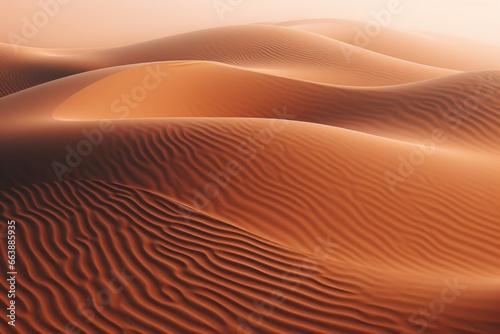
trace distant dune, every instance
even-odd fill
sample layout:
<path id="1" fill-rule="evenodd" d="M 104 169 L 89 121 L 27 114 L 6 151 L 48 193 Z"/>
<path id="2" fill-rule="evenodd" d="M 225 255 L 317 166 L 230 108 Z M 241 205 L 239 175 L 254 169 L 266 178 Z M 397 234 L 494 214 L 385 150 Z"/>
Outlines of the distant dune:
<path id="1" fill-rule="evenodd" d="M 493 57 L 473 58 L 478 52 L 436 36 L 387 29 L 365 49 L 352 43 L 351 31 L 362 23 L 339 20 L 308 20 L 269 25 L 250 25 L 204 30 L 119 48 L 87 50 L 48 50 L 23 47 L 16 51 L 7 44 L 0 47 L 0 157 L 0 208 L 6 217 L 16 217 L 23 229 L 18 234 L 20 320 L 14 333 L 59 333 L 71 326 L 85 333 L 488 333 L 499 331 L 500 186 L 500 70 Z M 444 308 L 429 315 L 418 311 L 431 305 Z M 110 298 L 96 305 L 86 303 L 102 297 L 104 287 Z M 11 330 L 5 322 L 0 322 L 0 332 Z"/>
<path id="2" fill-rule="evenodd" d="M 500 47 L 481 42 L 436 33 L 403 31 L 381 26 L 375 19 L 370 22 L 379 28 L 381 32 L 373 34 L 377 31 L 366 22 L 336 19 L 326 19 L 324 20 L 300 20 L 280 23 L 281 26 L 314 33 L 382 54 L 416 63 L 448 69 L 468 71 L 495 69 L 500 69 L 498 59 L 500 55 Z"/>
<path id="3" fill-rule="evenodd" d="M 88 70 L 129 64 L 159 61 L 190 60 L 203 60 L 212 61 L 245 67 L 279 75 L 321 82 L 359 86 L 386 85 L 405 83 L 443 76 L 453 73 L 449 70 L 429 67 L 364 50 L 341 41 L 333 40 L 311 33 L 275 26 L 265 26 L 256 25 L 219 28 L 193 32 L 129 46 L 106 49 L 72 50 L 48 50 L 0 44 L 1 77 L 3 82 L 0 86 L 0 97 L 41 83 Z M 350 53 L 357 54 L 356 59 L 351 60 Z"/>

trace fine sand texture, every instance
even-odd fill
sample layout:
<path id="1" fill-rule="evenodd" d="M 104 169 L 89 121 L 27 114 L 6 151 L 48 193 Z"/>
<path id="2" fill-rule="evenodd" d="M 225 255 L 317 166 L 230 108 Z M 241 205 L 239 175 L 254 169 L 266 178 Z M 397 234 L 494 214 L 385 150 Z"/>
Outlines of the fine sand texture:
<path id="1" fill-rule="evenodd" d="M 16 327 L 0 322 L 0 333 L 454 333 L 490 334 L 500 332 L 500 62 L 500 48 L 438 34 L 385 29 L 367 46 L 356 42 L 355 30 L 364 28 L 361 22 L 331 19 L 234 26 L 196 31 L 122 47 L 58 50 L 0 45 L 0 209 L 3 221 L 16 220 L 17 282 Z M 7 268 L 6 246 L 2 238 L 0 268 Z M 2 294 L 0 305 L 4 311 L 9 302 Z M 2 222 L 0 233 L 4 239 L 8 227 Z M 8 281 L 1 280 L 2 291 L 8 291 Z"/>

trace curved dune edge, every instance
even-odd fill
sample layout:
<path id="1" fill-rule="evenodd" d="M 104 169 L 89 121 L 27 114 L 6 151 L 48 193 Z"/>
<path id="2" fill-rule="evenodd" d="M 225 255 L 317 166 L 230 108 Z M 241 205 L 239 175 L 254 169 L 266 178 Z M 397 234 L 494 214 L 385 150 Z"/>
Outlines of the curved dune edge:
<path id="1" fill-rule="evenodd" d="M 317 244 L 316 238 L 335 231 L 344 249 L 337 254 L 338 261 L 399 272 L 434 273 L 460 273 L 473 277 L 491 277 L 498 274 L 496 241 L 500 231 L 496 225 L 499 215 L 497 207 L 498 163 L 486 157 L 437 149 L 409 178 L 401 178 L 395 185 L 386 174 L 398 175 L 399 156 L 407 157 L 425 148 L 332 127 L 297 122 L 250 119 L 187 119 L 155 120 L 118 121 L 102 143 L 93 148 L 92 155 L 70 170 L 58 169 L 63 179 L 99 180 L 118 183 L 157 192 L 245 230 L 294 249 L 310 253 Z M 53 131 L 62 124 L 32 132 L 30 149 L 37 152 L 21 172 L 17 166 L 26 164 L 19 158 L 12 160 L 8 154 L 3 169 L 12 176 L 12 181 L 5 180 L 2 188 L 58 180 L 53 163 L 66 164 L 67 147 L 75 149 L 85 138 L 82 131 L 92 131 L 92 137 L 100 126 L 98 122 L 69 122 L 66 131 Z M 20 154 L 26 149 L 21 139 L 14 148 Z M 398 201 L 394 200 L 393 189 L 397 189 Z"/>
<path id="2" fill-rule="evenodd" d="M 226 117 L 283 118 L 330 125 L 394 139 L 413 142 L 431 138 L 437 133 L 446 138 L 441 145 L 486 150 L 491 153 L 498 152 L 500 143 L 496 137 L 500 129 L 500 72 L 494 71 L 465 73 L 418 83 L 387 87 L 367 87 L 359 88 L 325 85 L 279 77 L 212 62 L 162 62 L 128 68 L 95 82 L 79 91 L 60 104 L 53 112 L 53 117 L 62 120 L 78 120 L 180 117 Z M 281 111 L 275 106 L 285 106 L 293 111 L 293 115 Z"/>
<path id="3" fill-rule="evenodd" d="M 467 51 L 447 64 L 438 55 L 445 49 L 460 51 L 463 46 L 436 42 L 442 38 L 385 29 L 371 51 L 348 43 L 353 29 L 361 23 L 319 20 L 284 23 L 287 27 L 259 25 L 205 30 L 119 48 L 92 50 L 52 50 L 21 48 L 17 56 L 0 44 L 0 97 L 0 141 L 0 211 L 18 221 L 19 299 L 17 333 L 60 333 L 72 327 L 86 333 L 395 333 L 496 333 L 500 327 L 499 312 L 500 162 L 500 70 L 490 70 L 491 61 L 467 60 L 475 51 Z M 429 54 L 394 52 L 391 46 L 403 37 Z M 429 319 L 418 313 L 436 306 L 444 309 Z M 356 53 L 351 60 L 344 59 L 344 49 Z M 0 333 L 12 330 L 5 322 L 0 322 Z M 428 62 L 433 49 L 437 62 Z M 330 30 L 340 22 L 344 28 Z M 8 307 L 2 297 L 0 307 Z M 6 279 L 0 285 L 7 290 Z"/>
<path id="4" fill-rule="evenodd" d="M 498 61 L 500 57 L 500 46 L 480 42 L 443 34 L 399 30 L 384 26 L 385 22 L 380 23 L 375 16 L 368 22 L 339 19 L 332 19 L 300 20 L 276 23 L 276 25 L 314 33 L 364 49 L 396 58 L 425 65 L 448 69 L 463 71 L 474 71 L 500 69 L 500 65 Z M 352 49 L 352 56 L 354 60 L 360 52 Z M 374 29 L 370 24 L 378 26 L 376 35 L 370 29 Z"/>
<path id="5" fill-rule="evenodd" d="M 87 71 L 108 67 L 159 61 L 192 60 L 213 61 L 248 68 L 253 68 L 312 81 L 359 86 L 368 85 L 372 86 L 397 84 L 419 81 L 449 75 L 458 72 L 407 61 L 365 50 L 359 47 L 312 33 L 276 26 L 265 26 L 251 25 L 209 29 L 183 34 L 124 47 L 106 49 L 70 50 L 49 50 L 0 44 L 0 97 L 49 81 Z M 357 54 L 352 60 L 350 54 Z"/>
<path id="6" fill-rule="evenodd" d="M 105 331 L 109 333 L 136 332 L 146 333 L 181 332 L 229 333 L 256 330 L 263 332 L 338 332 L 371 333 L 382 328 L 395 332 L 413 330 L 421 326 L 406 322 L 406 316 L 436 297 L 436 291 L 444 290 L 453 297 L 446 285 L 456 277 L 443 281 L 428 277 L 398 276 L 398 284 L 406 289 L 404 297 L 392 296 L 393 278 L 323 261 L 336 254 L 326 246 L 317 257 L 306 256 L 264 241 L 258 237 L 220 221 L 199 214 L 186 221 L 173 203 L 150 193 L 119 185 L 95 181 L 72 181 L 61 183 L 51 183 L 14 188 L 2 193 L 9 205 L 0 204 L 10 214 L 16 214 L 29 223 L 22 236 L 20 253 L 27 263 L 36 260 L 37 264 L 23 269 L 22 284 L 30 287 L 30 293 L 19 292 L 24 302 L 21 310 L 27 321 L 20 323 L 20 332 L 48 332 L 62 329 L 69 323 L 87 332 Z M 482 292 L 483 287 L 491 289 L 491 283 L 482 283 L 460 278 L 458 298 L 437 321 L 429 324 L 427 329 L 479 333 L 496 328 L 498 321 L 491 322 L 490 306 L 496 298 Z M 110 297 L 97 314 L 72 312 L 76 305 L 84 305 L 87 297 L 95 301 L 104 289 Z M 44 312 L 28 312 L 35 308 L 41 308 Z M 114 217 L 109 216 L 109 207 L 113 207 Z M 70 263 L 86 263 L 75 268 Z M 71 223 L 64 216 L 71 216 L 75 223 Z M 252 318 L 252 314 L 260 314 L 261 319 Z M 36 298 L 43 291 L 45 299 Z M 263 314 L 262 305 L 268 308 Z M 53 269 L 59 263 L 59 270 Z"/>

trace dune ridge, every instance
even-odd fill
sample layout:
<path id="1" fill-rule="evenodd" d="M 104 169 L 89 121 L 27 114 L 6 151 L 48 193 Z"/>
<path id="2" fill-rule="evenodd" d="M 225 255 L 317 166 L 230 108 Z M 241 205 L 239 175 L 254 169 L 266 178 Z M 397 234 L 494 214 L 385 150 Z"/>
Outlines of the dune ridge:
<path id="1" fill-rule="evenodd" d="M 54 112 L 53 117 L 67 120 L 138 118 L 161 117 L 238 117 L 271 118 L 276 117 L 275 106 L 279 104 L 293 107 L 295 120 L 331 125 L 395 139 L 410 141 L 431 136 L 434 130 L 438 129 L 447 135 L 446 145 L 456 144 L 462 147 L 478 149 L 489 148 L 492 153 L 497 152 L 499 142 L 495 135 L 500 131 L 499 115 L 500 101 L 499 71 L 472 72 L 405 85 L 374 88 L 370 87 L 358 88 L 324 85 L 286 78 L 278 78 L 214 63 L 183 62 L 179 63 L 161 63 L 132 68 L 105 78 L 80 91 L 63 102 Z M 146 99 L 133 108 L 128 108 L 125 102 L 118 100 L 122 91 L 131 92 L 152 67 L 169 75 L 162 83 L 147 95 Z M 260 99 L 252 104 L 252 98 L 257 95 Z M 214 106 L 209 103 L 214 100 L 221 101 Z M 197 95 L 196 101 L 190 98 L 193 93 Z"/>
<path id="2" fill-rule="evenodd" d="M 276 26 L 238 26 L 212 29 L 183 34 L 128 46 L 107 49 L 55 50 L 48 50 L 5 44 L 0 44 L 1 77 L 4 84 L 0 88 L 0 97 L 48 81 L 86 71 L 108 67 L 157 61 L 196 60 L 214 61 L 267 72 L 293 76 L 305 79 L 350 85 L 386 85 L 410 82 L 448 75 L 457 72 L 390 57 L 312 33 Z M 346 50 L 358 54 L 354 63 L 346 56 Z M 325 70 L 330 74 L 325 76 Z"/>
<path id="3" fill-rule="evenodd" d="M 14 217 L 19 223 L 19 322 L 13 333 L 60 333 L 73 326 L 85 333 L 324 333 L 494 333 L 500 328 L 499 305 L 500 163 L 500 72 L 492 57 L 473 59 L 473 49 L 448 63 L 441 53 L 466 48 L 443 37 L 383 28 L 382 36 L 366 49 L 352 44 L 352 31 L 362 23 L 342 20 L 299 21 L 208 29 L 118 48 L 55 50 L 20 47 L 17 55 L 9 45 L 0 44 L 0 207 L 5 217 Z M 417 312 L 440 299 L 446 309 L 427 319 Z M 5 322 L 0 322 L 1 333 L 11 331 Z M 356 55 L 350 60 L 343 55 L 346 48 Z M 6 266 L 6 256 L 0 257 L 0 266 Z M 398 49 L 392 44 L 405 39 Z"/>

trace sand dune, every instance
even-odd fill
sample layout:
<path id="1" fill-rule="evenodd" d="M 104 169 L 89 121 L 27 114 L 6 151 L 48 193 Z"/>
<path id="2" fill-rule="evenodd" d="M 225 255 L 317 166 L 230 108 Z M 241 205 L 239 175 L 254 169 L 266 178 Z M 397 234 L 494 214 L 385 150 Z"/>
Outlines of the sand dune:
<path id="1" fill-rule="evenodd" d="M 367 87 L 355 88 L 336 85 L 321 85 L 300 80 L 272 76 L 215 63 L 197 62 L 168 62 L 134 67 L 107 77 L 83 89 L 63 102 L 54 112 L 53 116 L 58 119 L 77 120 L 164 117 L 240 117 L 271 118 L 276 117 L 275 106 L 288 106 L 293 112 L 292 119 L 341 127 L 385 137 L 413 142 L 422 138 L 429 139 L 437 129 L 446 137 L 446 145 L 457 144 L 463 147 L 487 149 L 491 152 L 498 152 L 500 142 L 497 137 L 500 130 L 499 98 L 500 88 L 500 71 L 473 72 L 411 84 L 378 88 Z M 156 85 L 151 92 L 142 87 L 144 77 L 152 77 L 152 73 L 162 73 L 158 83 L 151 78 L 151 85 Z M 122 91 L 128 93 L 130 102 L 123 99 Z M 193 93 L 198 99 L 192 99 Z"/>
<path id="2" fill-rule="evenodd" d="M 495 69 L 500 69 L 499 59 L 500 55 L 500 47 L 494 45 L 442 34 L 424 32 L 402 31 L 383 26 L 374 18 L 369 23 L 365 22 L 335 19 L 315 20 L 301 20 L 279 23 L 280 26 L 311 32 L 353 45 L 361 48 L 404 60 L 436 67 L 465 71 L 473 71 Z M 358 52 L 354 51 L 353 59 L 357 58 Z M 373 31 L 379 31 L 376 35 Z"/>
<path id="3" fill-rule="evenodd" d="M 390 293 L 394 288 L 393 277 L 381 272 L 315 258 L 280 245 L 203 214 L 193 213 L 192 219 L 185 220 L 176 203 L 150 192 L 115 184 L 96 181 L 72 181 L 64 183 L 50 183 L 12 188 L 2 205 L 4 209 L 19 207 L 16 211 L 42 238 L 30 234 L 22 236 L 22 241 L 32 245 L 20 254 L 27 259 L 37 257 L 41 262 L 24 273 L 22 283 L 56 298 L 60 302 L 53 304 L 49 298 L 38 299 L 36 295 L 23 295 L 27 310 L 41 308 L 47 311 L 33 315 L 21 327 L 26 332 L 50 331 L 55 328 L 63 328 L 69 322 L 86 332 L 195 332 L 218 333 L 251 331 L 255 323 L 260 323 L 259 332 L 343 332 L 372 333 L 382 328 L 395 333 L 403 325 L 405 314 L 434 297 L 433 290 L 440 289 L 440 281 L 432 277 L 398 275 L 398 284 L 419 286 L 407 291 L 404 298 L 396 298 Z M 475 328 L 469 324 L 487 319 L 481 307 L 494 302 L 494 296 L 482 296 L 479 288 L 461 297 L 474 309 L 473 313 L 466 303 L 447 311 L 439 321 L 452 332 L 458 329 L 474 333 L 495 328 L 495 324 Z M 77 314 L 72 300 L 96 299 L 102 286 L 126 291 L 119 295 L 112 295 L 110 300 L 88 325 Z M 336 258 L 336 249 L 325 248 L 319 256 Z M 259 307 L 267 310 L 268 317 L 249 319 L 248 314 L 263 312 Z M 294 266 L 298 268 L 288 277 L 282 277 Z M 62 211 L 52 209 L 62 203 L 67 205 Z M 65 223 L 64 215 L 72 217 L 73 224 Z M 488 287 L 491 283 L 483 281 L 479 286 Z M 109 207 L 113 207 L 113 216 L 109 215 Z M 128 318 L 127 324 L 122 323 L 123 316 Z M 393 311 L 394 302 L 400 306 Z M 461 284 L 472 283 L 462 279 Z M 482 302 L 476 305 L 479 296 Z"/>
<path id="4" fill-rule="evenodd" d="M 446 237 L 443 230 L 459 230 L 458 219 L 462 216 L 464 228 L 473 223 L 479 234 L 481 220 L 492 233 L 498 212 L 494 204 L 499 198 L 479 194 L 476 189 L 491 189 L 485 193 L 491 195 L 497 187 L 498 159 L 441 148 L 425 159 L 425 164 L 416 168 L 418 172 L 397 185 L 399 197 L 396 203 L 384 176 L 385 171 L 397 171 L 399 155 L 407 157 L 420 146 L 390 140 L 347 130 L 299 122 L 246 119 L 180 119 L 175 121 L 143 120 L 124 121 L 114 124 L 114 129 L 101 144 L 94 149 L 91 157 L 82 161 L 81 166 L 61 175 L 65 179 L 106 180 L 158 192 L 193 207 L 203 207 L 203 211 L 252 232 L 302 251 L 312 250 L 316 244 L 314 236 L 323 235 L 337 226 L 344 231 L 334 231 L 340 240 L 349 240 L 344 256 L 352 256 L 365 247 L 363 266 L 373 262 L 375 253 L 367 240 L 358 233 L 363 230 L 371 231 L 381 216 L 385 217 L 383 232 L 374 242 L 385 241 L 377 267 L 387 265 L 391 262 L 401 271 L 403 262 L 418 267 L 421 273 L 424 268 L 408 254 L 398 246 L 400 238 L 439 224 L 442 228 L 426 233 L 427 239 L 433 236 L 442 242 Z M 99 122 L 73 122 L 72 130 L 49 136 L 54 130 L 50 128 L 33 132 L 39 156 L 30 158 L 35 162 L 30 172 L 23 175 L 7 161 L 3 167 L 24 183 L 38 183 L 58 180 L 50 163 L 54 161 L 64 162 L 66 155 L 65 145 L 76 148 L 83 137 L 81 130 L 99 129 Z M 212 199 L 204 193 L 205 185 L 214 182 L 212 173 L 229 174 L 230 184 Z M 446 257 L 441 264 L 437 254 L 429 254 L 434 257 L 432 270 L 436 271 L 456 265 Z M 478 272 L 481 259 L 475 254 L 470 260 L 460 259 L 460 269 L 475 262 Z M 232 178 L 227 169 L 227 162 L 234 162 L 242 173 Z M 494 244 L 493 233 L 470 241 L 478 247 L 491 237 L 490 244 Z M 494 265 L 495 252 L 484 254 L 484 264 Z M 453 219 L 443 214 L 441 207 L 454 206 Z M 308 189 L 299 181 L 312 173 L 315 177 L 308 176 Z M 442 176 L 450 164 L 460 166 Z M 448 249 L 464 247 L 460 242 L 455 245 L 447 244 Z M 358 232 L 350 237 L 346 226 Z M 423 211 L 433 219 L 418 215 L 418 211 Z M 386 148 L 383 152 L 376 151 L 379 146 Z M 284 229 L 290 229 L 287 234 L 279 234 Z M 332 221 L 324 221 L 325 217 L 334 217 Z M 265 170 L 266 174 L 259 174 L 258 170 Z M 315 133 L 311 139 L 307 133 Z M 207 155 L 202 152 L 218 152 Z M 274 132 L 270 129 L 282 129 Z"/>
<path id="5" fill-rule="evenodd" d="M 351 85 L 387 85 L 428 79 L 450 74 L 454 71 L 445 70 L 408 62 L 371 52 L 363 52 L 353 64 L 346 55 L 346 51 L 356 52 L 357 47 L 310 33 L 280 27 L 255 25 L 253 26 L 238 26 L 212 29 L 175 36 L 140 44 L 98 52 L 98 57 L 110 59 L 119 59 L 128 63 L 135 62 L 140 58 L 144 59 L 144 55 L 149 55 L 148 61 L 175 60 L 205 60 L 268 71 L 272 73 L 293 73 L 294 77 L 324 82 Z"/>
<path id="6" fill-rule="evenodd" d="M 313 81 L 359 86 L 390 85 L 418 81 L 453 74 L 453 71 L 422 65 L 393 58 L 372 52 L 363 52 L 357 47 L 310 33 L 279 27 L 257 25 L 220 28 L 183 34 L 124 47 L 107 49 L 71 50 L 46 50 L 1 44 L 0 55 L 4 70 L 0 75 L 4 84 L 0 88 L 0 97 L 42 83 L 77 73 L 94 69 L 155 61 L 196 60 L 214 61 L 259 70 L 263 72 Z M 360 52 L 353 64 L 347 54 Z"/>
<path id="7" fill-rule="evenodd" d="M 19 46 L 15 46 L 0 43 L 0 97 L 4 96 L 50 81 L 78 73 L 90 70 L 92 68 L 91 62 L 78 54 L 79 51 L 63 50 L 46 50 Z"/>
<path id="8" fill-rule="evenodd" d="M 352 28 L 358 23 L 330 20 L 290 22 L 281 26 L 255 25 L 210 29 L 119 48 L 92 50 L 47 50 L 22 47 L 19 55 L 3 44 L 0 59 L 0 118 L 0 207 L 5 217 L 14 217 L 22 227 L 18 235 L 19 287 L 19 317 L 14 333 L 56 333 L 71 329 L 87 333 L 416 333 L 494 333 L 500 328 L 499 307 L 500 169 L 500 71 L 466 53 L 448 66 L 442 53 L 447 46 L 421 34 L 383 30 L 385 35 L 350 60 L 344 57 L 343 48 L 358 49 L 348 45 Z M 414 54 L 392 43 L 401 38 L 424 54 Z M 445 309 L 425 315 L 419 313 L 441 303 Z M 0 322 L 0 332 L 12 331 L 5 322 Z"/>
<path id="9" fill-rule="evenodd" d="M 153 333 L 162 327 L 175 332 L 233 332 L 238 318 L 250 313 L 253 300 L 263 300 L 272 289 L 283 291 L 287 301 L 276 307 L 276 314 L 266 321 L 263 331 L 340 331 L 369 332 L 379 327 L 395 330 L 404 328 L 405 316 L 433 297 L 442 277 L 458 277 L 462 285 L 477 280 L 485 289 L 498 274 L 496 244 L 500 231 L 496 225 L 499 213 L 495 205 L 499 197 L 490 197 L 498 187 L 498 168 L 486 165 L 477 160 L 464 162 L 464 156 L 442 150 L 431 157 L 415 176 L 399 186 L 398 201 L 394 201 L 382 176 L 397 154 L 412 151 L 407 145 L 350 131 L 290 121 L 266 148 L 253 157 L 250 150 L 238 150 L 238 144 L 267 126 L 268 120 L 228 120 L 182 120 L 160 124 L 156 121 L 122 121 L 102 145 L 67 177 L 76 181 L 43 183 L 44 176 L 30 180 L 9 171 L 19 182 L 38 186 L 10 188 L 9 192 L 3 192 L 5 210 L 39 226 L 37 234 L 54 235 L 48 231 L 68 231 L 54 236 L 58 246 L 26 240 L 31 244 L 48 249 L 59 247 L 46 255 L 47 260 L 40 274 L 26 272 L 25 276 L 53 282 L 51 294 L 58 296 L 72 289 L 77 272 L 69 267 L 55 275 L 51 269 L 59 254 L 78 252 L 75 263 L 88 256 L 100 258 L 94 270 L 82 268 L 83 282 L 98 277 L 103 282 L 110 280 L 100 269 L 106 263 L 117 271 L 126 263 L 133 266 L 130 272 L 138 280 L 123 298 L 130 306 L 124 314 L 117 299 L 89 328 L 76 314 L 61 312 L 74 304 L 58 305 L 57 322 L 48 324 L 40 318 L 30 322 L 39 328 L 62 327 L 65 321 L 72 321 L 88 330 L 117 331 L 119 317 L 136 314 L 130 330 L 142 327 Z M 439 325 L 473 331 L 469 325 L 484 317 L 482 305 L 492 304 L 494 297 L 467 290 L 458 307 L 441 318 Z M 280 274 L 314 254 L 318 236 L 328 236 L 332 255 L 321 263 L 322 271 L 305 269 L 298 275 L 302 286 L 296 291 L 280 279 Z M 52 159 L 62 160 L 64 153 L 63 142 L 75 147 L 81 131 L 73 129 L 74 144 L 69 138 L 49 138 L 48 131 L 36 139 L 39 158 L 31 157 L 36 165 L 49 167 Z M 227 170 L 226 161 L 235 161 L 241 170 L 219 194 L 205 205 L 194 189 L 204 192 L 204 186 L 213 180 L 209 173 Z M 385 297 L 395 276 L 405 287 L 407 296 L 404 300 Z M 99 286 L 88 285 L 72 298 L 78 301 L 97 294 Z M 76 212 L 55 210 L 53 201 L 80 208 Z M 126 183 L 138 190 L 99 181 L 108 180 L 117 184 Z M 97 123 L 77 124 L 82 128 L 96 128 Z M 135 236 L 118 237 L 130 229 Z M 217 319 L 206 312 L 219 309 Z M 459 165 L 453 173 L 449 173 L 449 165 Z M 185 290 L 187 286 L 199 286 L 199 290 Z M 298 181 L 307 176 L 308 186 Z M 363 316 L 354 311 L 364 306 Z M 29 260 L 33 255 L 22 253 L 22 257 Z M 151 292 L 163 285 L 167 290 Z M 157 297 L 143 301 L 142 295 Z M 145 308 L 152 311 L 140 318 Z M 154 312 L 154 307 L 161 307 L 162 313 Z M 142 250 L 135 245 L 151 245 Z M 107 241 L 105 235 L 118 236 Z M 447 178 L 443 179 L 443 169 L 447 170 Z M 94 239 L 95 232 L 104 237 Z M 490 323 L 488 329 L 499 325 Z"/>

